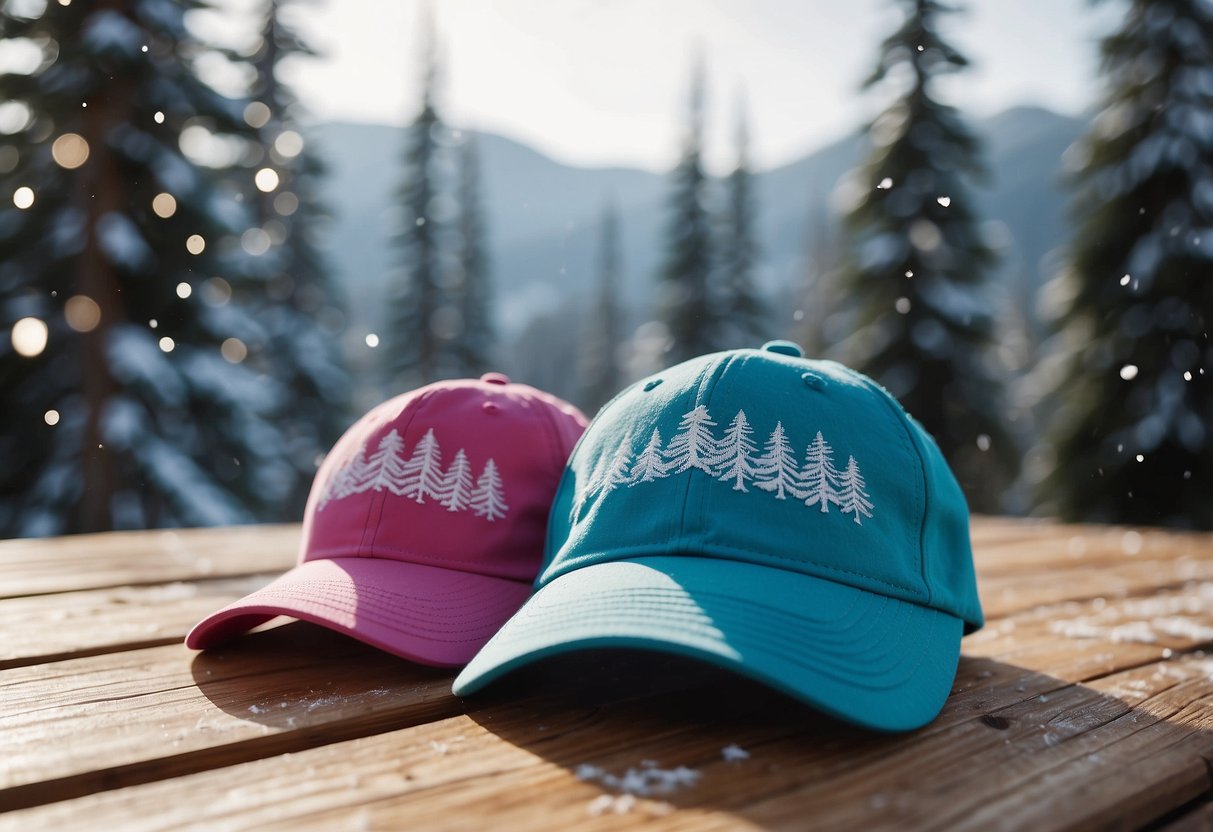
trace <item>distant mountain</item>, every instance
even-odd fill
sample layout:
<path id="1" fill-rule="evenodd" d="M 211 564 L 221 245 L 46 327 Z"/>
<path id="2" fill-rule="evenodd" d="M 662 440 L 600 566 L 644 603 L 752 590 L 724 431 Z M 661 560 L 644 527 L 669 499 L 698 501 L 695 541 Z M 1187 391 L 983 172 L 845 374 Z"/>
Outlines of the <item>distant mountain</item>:
<path id="1" fill-rule="evenodd" d="M 569 298 L 583 294 L 592 282 L 598 219 L 607 200 L 614 200 L 621 212 L 626 295 L 631 308 L 643 312 L 661 259 L 667 184 L 665 176 L 628 168 L 580 168 L 563 165 L 517 142 L 492 134 L 479 134 L 494 283 L 501 329 L 507 340 L 516 341 L 539 318 L 569 307 Z M 989 177 L 977 190 L 982 216 L 993 222 L 1004 251 L 1000 275 L 1010 293 L 1026 299 L 1047 275 L 1044 259 L 1065 237 L 1067 229 L 1061 155 L 1086 126 L 1086 121 L 1024 106 L 975 123 L 985 142 Z M 309 131 L 330 169 L 322 199 L 333 214 L 326 250 L 351 301 L 352 324 L 360 331 L 379 329 L 386 283 L 395 263 L 389 240 L 395 225 L 394 201 L 402 150 L 401 129 L 379 125 L 321 123 Z M 756 177 L 765 289 L 785 295 L 803 281 L 812 232 L 827 232 L 834 221 L 830 200 L 842 176 L 854 167 L 863 150 L 858 133 Z"/>

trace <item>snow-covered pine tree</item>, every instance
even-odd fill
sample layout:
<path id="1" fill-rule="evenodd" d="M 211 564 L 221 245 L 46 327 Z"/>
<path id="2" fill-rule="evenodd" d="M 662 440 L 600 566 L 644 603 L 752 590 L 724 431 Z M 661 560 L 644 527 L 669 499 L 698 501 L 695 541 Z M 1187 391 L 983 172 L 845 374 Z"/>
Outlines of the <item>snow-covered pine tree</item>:
<path id="1" fill-rule="evenodd" d="M 833 463 L 833 451 L 819 430 L 813 442 L 807 449 L 805 462 L 800 477 L 803 488 L 804 500 L 806 506 L 819 505 L 821 513 L 827 513 L 829 503 L 840 505 L 840 475 Z"/>
<path id="2" fill-rule="evenodd" d="M 857 462 L 853 456 L 849 456 L 847 465 L 840 477 L 840 508 L 843 514 L 854 513 L 854 520 L 856 524 L 862 525 L 861 516 L 871 518 L 873 506 L 865 489 L 866 485 L 858 466 Z"/>
<path id="3" fill-rule="evenodd" d="M 1020 456 L 1005 422 L 1000 389 L 990 365 L 993 324 L 986 288 L 995 256 L 983 237 L 969 182 L 981 172 L 978 142 L 956 109 L 937 99 L 936 79 L 965 67 L 968 61 L 939 34 L 940 18 L 952 9 L 937 0 L 895 0 L 905 13 L 902 25 L 882 43 L 877 68 L 865 85 L 869 87 L 903 77 L 908 85 L 867 131 L 871 147 L 866 163 L 853 174 L 859 198 L 845 220 L 849 241 L 839 287 L 850 301 L 854 330 L 840 347 L 846 362 L 881 382 L 935 438 L 976 509 L 996 510 Z"/>
<path id="4" fill-rule="evenodd" d="M 798 465 L 791 446 L 786 437 L 782 422 L 778 421 L 765 446 L 765 452 L 756 462 L 754 483 L 756 488 L 774 493 L 776 499 L 784 500 L 788 494 L 801 499 L 806 497 L 801 491 L 798 480 Z"/>
<path id="5" fill-rule="evenodd" d="M 619 391 L 620 385 L 618 354 L 621 337 L 621 318 L 618 295 L 618 285 L 620 278 L 620 247 L 618 209 L 610 202 L 604 210 L 601 220 L 598 247 L 598 280 L 596 302 L 588 311 L 588 319 L 585 326 L 585 336 L 580 342 L 580 365 L 578 374 L 581 380 L 580 399 L 587 413 L 593 413 Z"/>
<path id="6" fill-rule="evenodd" d="M 725 181 L 726 205 L 721 217 L 714 285 L 716 314 L 721 326 L 720 347 L 728 349 L 757 346 L 765 340 L 768 333 L 768 312 L 755 284 L 755 271 L 758 254 L 754 225 L 756 210 L 748 158 L 749 139 L 744 106 L 739 104 L 737 131 L 737 161 L 733 170 Z"/>
<path id="7" fill-rule="evenodd" d="M 282 503 L 283 518 L 299 517 L 317 464 L 347 423 L 351 386 L 338 343 L 345 322 L 327 264 L 318 247 L 318 226 L 324 215 L 315 197 L 325 169 L 301 133 L 302 108 L 291 89 L 281 82 L 282 64 L 315 54 L 288 21 L 296 0 L 267 0 L 259 45 L 251 60 L 257 76 L 246 118 L 259 128 L 264 154 L 250 160 L 249 196 L 257 224 L 247 241 L 259 255 L 245 259 L 258 297 L 252 302 L 258 322 L 264 327 L 264 342 L 250 353 L 251 361 L 286 388 L 287 394 L 274 418 L 296 471 L 290 498 Z"/>
<path id="8" fill-rule="evenodd" d="M 752 479 L 755 473 L 754 457 L 757 447 L 751 438 L 753 431 L 743 410 L 740 409 L 725 431 L 724 436 L 718 446 L 718 453 L 712 458 L 711 463 L 714 467 L 714 475 L 722 481 L 733 483 L 733 491 L 748 491 L 744 483 Z"/>
<path id="9" fill-rule="evenodd" d="M 441 451 L 432 428 L 427 430 L 414 449 L 408 461 L 403 464 L 395 480 L 398 485 L 397 493 L 402 496 L 412 497 L 418 503 L 424 503 L 425 496 L 440 499 L 444 482 L 444 474 L 441 463 Z"/>
<path id="10" fill-rule="evenodd" d="M 1059 402 L 1045 436 L 1052 451 L 1038 494 L 1043 506 L 1073 520 L 1150 524 L 1213 529 L 1213 278 L 1213 32 L 1213 6 L 1198 0 L 1132 0 L 1121 29 L 1102 42 L 1104 73 L 1110 84 L 1106 107 L 1080 146 L 1082 163 L 1074 207 L 1078 223 L 1067 267 L 1047 292 L 1057 311 L 1053 380 L 1046 401 Z"/>
<path id="11" fill-rule="evenodd" d="M 5 4 L 0 10 L 0 49 L 16 38 L 39 53 L 35 61 L 0 76 L 0 101 L 24 114 L 25 124 L 0 138 L 0 331 L 10 332 L 18 320 L 31 318 L 17 333 L 23 353 L 0 355 L 0 536 L 50 534 L 133 527 L 223 524 L 274 516 L 293 483 L 292 465 L 272 417 L 282 400 L 280 387 L 238 363 L 262 328 L 230 294 L 233 259 L 222 253 L 250 222 L 229 184 L 238 171 L 216 155 L 202 163 L 216 136 L 254 144 L 256 137 L 243 118 L 245 104 L 220 95 L 195 73 L 200 60 L 215 52 L 185 27 L 185 12 L 202 5 L 168 0 L 116 0 L 106 3 Z"/>
<path id="12" fill-rule="evenodd" d="M 703 66 L 701 61 L 695 65 L 690 98 L 689 120 L 679 163 L 673 172 L 664 266 L 661 273 L 658 297 L 658 313 L 668 332 L 671 346 L 665 357 L 668 364 L 675 364 L 714 350 L 717 346 L 719 334 L 710 289 L 712 257 L 710 219 L 706 208 L 709 185 L 702 163 L 704 88 Z"/>
<path id="13" fill-rule="evenodd" d="M 664 453 L 673 473 L 682 473 L 694 468 L 710 475 L 713 475 L 712 460 L 719 454 L 719 445 L 711 430 L 717 423 L 712 420 L 706 407 L 701 405 L 694 408 L 683 416 L 678 427 L 679 432 L 674 435 Z"/>
<path id="14" fill-rule="evenodd" d="M 370 454 L 365 465 L 365 486 L 362 490 L 372 488 L 377 491 L 387 490 L 398 496 L 408 496 L 405 465 L 403 456 L 404 442 L 397 430 L 393 429 L 380 440 L 375 451 Z M 351 484 L 357 481 L 351 479 Z"/>
<path id="15" fill-rule="evenodd" d="M 425 23 L 425 63 L 421 108 L 406 131 L 404 172 L 399 197 L 403 222 L 394 242 L 400 253 L 400 272 L 392 276 L 388 294 L 388 321 L 385 342 L 386 380 L 392 389 L 410 389 L 434 380 L 444 372 L 450 332 L 445 320 L 450 317 L 443 300 L 440 218 L 435 211 L 441 189 L 438 167 L 440 135 L 445 128 L 435 108 L 437 66 L 436 43 L 432 21 L 427 12 Z"/>
<path id="16" fill-rule="evenodd" d="M 484 470 L 477 482 L 476 488 L 471 497 L 470 505 L 474 513 L 492 522 L 505 516 L 508 511 L 508 506 L 505 501 L 501 480 L 494 460 L 490 458 L 487 462 Z"/>
<path id="17" fill-rule="evenodd" d="M 669 467 L 662 456 L 662 438 L 658 429 L 654 429 L 647 445 L 637 457 L 631 471 L 630 478 L 633 483 L 650 482 L 667 476 Z"/>
<path id="18" fill-rule="evenodd" d="M 445 476 L 439 492 L 439 501 L 450 511 L 454 512 L 463 510 L 468 507 L 473 484 L 473 480 L 469 463 L 464 448 L 459 448 Z"/>
<path id="19" fill-rule="evenodd" d="M 477 377 L 493 367 L 494 328 L 491 313 L 492 305 L 487 247 L 485 214 L 481 202 L 482 185 L 476 137 L 468 134 L 459 150 L 459 271 L 463 279 L 457 282 L 461 325 L 453 343 L 458 374 L 467 377 Z"/>
<path id="20" fill-rule="evenodd" d="M 605 495 L 619 487 L 628 484 L 630 480 L 629 469 L 632 460 L 631 439 L 631 434 L 627 433 L 624 437 L 608 465 L 604 468 L 600 483 L 601 494 Z"/>

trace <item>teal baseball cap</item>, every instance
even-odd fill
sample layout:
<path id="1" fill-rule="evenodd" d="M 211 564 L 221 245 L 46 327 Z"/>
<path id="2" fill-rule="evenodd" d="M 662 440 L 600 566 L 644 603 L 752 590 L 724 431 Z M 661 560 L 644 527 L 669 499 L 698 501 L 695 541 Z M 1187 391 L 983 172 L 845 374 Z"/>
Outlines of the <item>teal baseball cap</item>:
<path id="1" fill-rule="evenodd" d="M 882 731 L 912 730 L 931 721 L 941 709 L 954 683 L 962 635 L 982 627 L 964 496 L 934 441 L 888 392 L 870 379 L 833 361 L 806 360 L 795 344 L 776 340 L 759 349 L 734 350 L 697 357 L 632 385 L 603 407 L 571 454 L 550 513 L 544 561 L 532 595 L 453 682 L 456 695 L 468 695 L 516 668 L 551 655 L 592 648 L 637 648 L 689 656 L 744 674 L 846 721 Z"/>

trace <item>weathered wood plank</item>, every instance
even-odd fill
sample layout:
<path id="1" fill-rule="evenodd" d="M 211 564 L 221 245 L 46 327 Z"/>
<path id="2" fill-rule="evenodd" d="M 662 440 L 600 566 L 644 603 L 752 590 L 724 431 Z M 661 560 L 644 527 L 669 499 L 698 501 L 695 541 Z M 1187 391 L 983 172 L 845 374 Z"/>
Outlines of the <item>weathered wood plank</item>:
<path id="1" fill-rule="evenodd" d="M 1021 611 L 1071 601 L 1148 595 L 1156 591 L 1176 589 L 1189 582 L 1213 580 L 1213 560 L 1182 559 L 1178 560 L 1137 560 L 1091 568 L 1057 568 L 1033 575 L 1027 574 L 989 578 L 979 577 L 979 587 L 984 611 L 990 621 Z"/>
<path id="2" fill-rule="evenodd" d="M 1094 568 L 1110 563 L 1118 563 L 1133 559 L 1145 560 L 1213 559 L 1213 534 L 1165 531 L 1157 529 L 1110 526 L 1048 524 L 1038 528 L 1026 524 L 1017 531 L 1013 525 L 999 532 L 975 520 L 972 531 L 975 561 L 981 576 L 989 578 L 1009 574 L 1039 575 L 1048 569 L 1077 567 Z"/>
<path id="3" fill-rule="evenodd" d="M 892 737 L 849 731 L 760 688 L 727 681 L 697 689 L 704 695 L 664 694 L 637 702 L 552 703 L 540 714 L 525 701 L 491 705 L 472 714 L 289 755 L 46 806 L 0 818 L 0 829 L 109 827 L 139 830 L 221 826 L 228 829 L 460 828 L 621 828 L 646 818 L 657 828 L 804 828 L 808 816 L 817 829 L 990 828 L 1068 829 L 1083 826 L 1085 818 L 1145 822 L 1210 787 L 1202 755 L 1213 752 L 1204 714 L 1213 690 L 1204 659 L 1140 668 L 1091 686 L 1074 686 L 1036 674 L 1024 691 L 1007 684 L 1024 670 L 977 660 L 962 667 L 960 691 L 937 722 L 910 736 Z M 668 793 L 604 803 L 602 785 L 575 777 L 582 763 L 619 775 L 646 770 L 645 759 L 668 771 L 684 766 L 699 777 Z M 732 743 L 749 751 L 749 759 L 729 762 L 720 751 Z M 1114 786 L 1087 793 L 1082 784 L 1110 777 Z M 1135 692 L 1132 703 L 1110 694 L 1110 690 Z"/>
<path id="4" fill-rule="evenodd" d="M 297 623 L 251 635 L 222 650 L 198 655 L 177 644 L 0 671 L 0 802 L 0 811 L 295 750 L 458 713 L 463 707 L 449 692 L 451 673 L 411 664 L 319 627 Z"/>
<path id="5" fill-rule="evenodd" d="M 209 529 L 105 533 L 48 539 L 0 541 L 0 598 L 39 594 L 237 576 L 286 570 L 295 562 L 301 533 L 299 524 L 271 526 L 249 526 Z"/>
<path id="6" fill-rule="evenodd" d="M 265 574 L 237 578 L 40 595 L 8 599 L 0 604 L 0 669 L 180 642 L 191 627 L 207 614 L 267 584 L 275 575 Z"/>

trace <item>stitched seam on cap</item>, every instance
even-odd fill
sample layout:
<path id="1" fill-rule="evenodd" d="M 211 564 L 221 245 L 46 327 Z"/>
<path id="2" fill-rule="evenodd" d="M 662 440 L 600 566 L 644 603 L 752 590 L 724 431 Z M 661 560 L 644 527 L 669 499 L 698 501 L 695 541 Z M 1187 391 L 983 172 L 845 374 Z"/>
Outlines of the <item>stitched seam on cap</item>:
<path id="1" fill-rule="evenodd" d="M 712 379 L 717 363 L 713 361 L 701 371 L 696 383 L 696 391 L 692 400 L 692 408 L 699 406 L 701 396 L 703 400 L 703 406 L 706 408 L 710 402 L 711 394 L 716 384 Z M 672 539 L 681 541 L 685 539 L 686 532 L 687 512 L 689 504 L 690 491 L 695 482 L 695 477 L 687 476 L 682 496 L 682 506 L 678 516 L 678 524 L 675 535 Z"/>
<path id="2" fill-rule="evenodd" d="M 772 558 L 801 565 L 808 564 L 820 569 L 858 577 L 904 592 L 916 597 L 920 595 L 917 589 L 888 581 L 863 573 L 793 557 L 731 545 L 714 544 L 709 550 L 687 548 L 691 558 L 698 556 L 708 559 L 727 560 L 753 566 L 780 569 L 780 566 L 730 557 L 731 553 L 754 555 L 763 558 Z M 671 555 L 662 551 L 653 551 L 649 546 L 636 546 L 594 553 L 593 558 L 549 578 L 549 583 L 557 577 L 585 568 L 628 560 L 657 557 L 686 557 L 686 555 Z M 803 575 L 813 575 L 803 569 L 788 569 L 788 571 Z M 913 601 L 924 605 L 920 600 Z"/>
<path id="3" fill-rule="evenodd" d="M 705 396 L 704 406 L 708 408 L 713 393 L 735 359 L 739 359 L 743 368 L 747 358 L 735 352 L 729 354 L 719 365 L 719 372 L 715 372 L 710 376 L 711 384 Z M 708 489 L 705 483 L 702 488 L 698 507 L 701 520 L 700 527 L 703 531 L 702 519 L 705 515 L 705 506 L 713 489 Z M 700 537 L 706 539 L 706 533 Z M 709 477 L 714 480 L 716 476 Z"/>
<path id="4" fill-rule="evenodd" d="M 379 494 L 379 500 L 372 500 L 368 508 L 368 513 L 359 547 L 359 556 L 364 551 L 372 552 L 374 550 L 387 498 L 387 491 L 385 490 Z M 408 431 L 421 409 L 430 401 L 433 391 L 427 391 L 419 395 L 415 401 L 415 406 L 402 427 L 401 434 L 402 442 Z M 378 513 L 372 530 L 370 516 L 378 504 Z M 369 542 L 367 536 L 370 531 Z"/>
<path id="5" fill-rule="evenodd" d="M 532 398 L 532 403 L 537 406 L 541 421 L 548 429 L 541 431 L 554 463 L 553 479 L 558 479 L 562 473 L 567 459 L 567 455 L 562 456 L 561 451 L 564 444 L 561 440 L 560 429 L 546 402 Z"/>
<path id="6" fill-rule="evenodd" d="M 924 544 L 926 525 L 927 498 L 926 493 L 926 468 L 921 455 L 911 433 L 911 429 L 904 411 L 894 406 L 890 395 L 875 386 L 873 382 L 868 382 L 883 402 L 901 428 L 902 440 L 907 444 L 910 455 L 919 466 L 920 476 L 915 482 L 915 495 L 917 500 L 915 515 L 919 521 L 918 539 L 917 544 L 920 576 L 926 593 L 926 604 L 931 604 L 933 594 L 931 585 L 926 572 L 926 556 Z"/>

